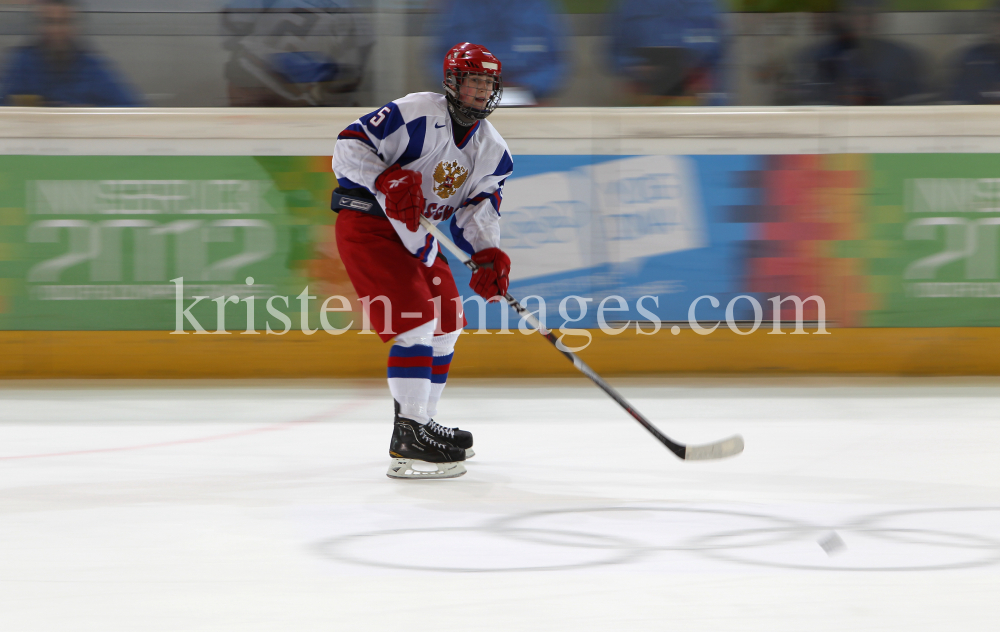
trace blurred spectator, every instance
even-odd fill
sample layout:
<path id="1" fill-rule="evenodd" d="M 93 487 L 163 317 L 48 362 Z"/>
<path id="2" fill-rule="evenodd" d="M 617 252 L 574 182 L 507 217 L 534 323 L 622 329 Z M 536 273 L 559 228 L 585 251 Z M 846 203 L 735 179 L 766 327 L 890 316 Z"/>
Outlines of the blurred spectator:
<path id="1" fill-rule="evenodd" d="M 37 9 L 39 28 L 38 39 L 34 43 L 12 50 L 9 55 L 9 61 L 0 81 L 0 103 L 7 105 L 93 106 L 140 106 L 140 99 L 117 74 L 110 65 L 83 44 L 78 37 L 76 8 L 73 0 L 40 0 Z"/>
<path id="2" fill-rule="evenodd" d="M 925 64 L 917 52 L 901 44 L 876 37 L 876 25 L 883 8 L 880 0 L 847 0 L 846 5 L 829 22 L 830 38 L 816 47 L 805 51 L 798 63 L 795 100 L 800 104 L 845 105 L 906 105 L 928 102 L 931 96 L 924 82 Z"/>
<path id="3" fill-rule="evenodd" d="M 950 102 L 973 104 L 1000 104 L 1000 2 L 995 2 L 991 8 L 985 22 L 989 29 L 987 40 L 966 50 L 960 57 L 948 96 Z"/>
<path id="4" fill-rule="evenodd" d="M 611 17 L 612 53 L 615 69 L 627 78 L 640 103 L 648 105 L 720 105 L 727 101 L 723 68 L 724 33 L 716 0 L 621 0 Z"/>
<path id="5" fill-rule="evenodd" d="M 486 46 L 502 63 L 504 95 L 500 106 L 519 105 L 530 105 L 550 99 L 562 86 L 567 78 L 569 50 L 561 15 L 555 12 L 550 0 L 505 0 L 501 2 L 470 2 L 466 0 L 444 0 L 438 19 L 433 21 L 432 43 L 429 58 L 433 75 L 439 82 L 442 78 L 442 64 L 445 54 L 456 44 L 467 41 Z"/>
<path id="6" fill-rule="evenodd" d="M 225 69 L 230 105 L 266 107 L 287 106 L 359 106 L 357 95 L 373 44 L 368 13 L 355 12 L 352 0 L 232 0 L 222 12 L 223 28 L 228 37 L 225 47 L 232 52 Z"/>

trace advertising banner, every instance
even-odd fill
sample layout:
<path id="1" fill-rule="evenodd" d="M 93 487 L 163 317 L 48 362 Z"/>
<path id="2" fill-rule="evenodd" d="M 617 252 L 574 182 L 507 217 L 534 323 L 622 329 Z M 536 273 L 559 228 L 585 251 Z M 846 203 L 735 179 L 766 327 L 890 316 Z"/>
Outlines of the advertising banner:
<path id="1" fill-rule="evenodd" d="M 513 261 L 511 292 L 533 311 L 544 311 L 546 326 L 598 327 L 601 316 L 606 323 L 716 321 L 730 317 L 738 321 L 824 319 L 832 327 L 1000 326 L 1000 155 L 832 154 L 765 156 L 713 155 L 669 156 L 515 155 L 515 172 L 506 185 L 501 209 L 502 245 Z M 0 156 L 0 330 L 193 330 L 220 331 L 361 328 L 361 309 L 337 253 L 329 193 L 337 185 L 328 157 L 152 156 Z M 517 318 L 503 305 L 480 306 L 467 288 L 469 272 L 452 257 L 451 266 L 464 299 L 469 328 L 517 328 Z"/>
<path id="2" fill-rule="evenodd" d="M 869 268 L 871 283 L 878 291 L 880 302 L 867 314 L 866 323 L 872 326 L 997 326 L 1000 321 L 1000 156 L 994 154 L 923 155 L 877 155 L 872 157 L 872 171 L 879 176 L 871 190 L 870 225 L 872 244 Z"/>
<path id="3" fill-rule="evenodd" d="M 749 234 L 746 226 L 726 222 L 728 208 L 752 203 L 738 176 L 754 167 L 754 159 L 736 156 L 645 156 L 629 157 L 523 156 L 515 164 L 516 177 L 509 180 L 501 207 L 503 242 L 512 259 L 512 295 L 519 297 L 535 296 L 544 299 L 548 326 L 558 326 L 567 320 L 558 311 L 565 298 L 575 296 L 590 302 L 578 326 L 596 327 L 598 310 L 604 300 L 607 321 L 649 320 L 649 313 L 664 321 L 685 321 L 690 303 L 704 293 L 724 300 L 719 311 L 706 303 L 698 318 L 710 318 L 725 311 L 725 303 L 743 291 L 742 246 Z M 565 301 L 565 312 L 575 319 L 580 317 L 580 300 Z M 492 307 L 487 327 L 499 328 L 501 309 Z M 474 323 L 479 315 L 476 304 L 467 305 L 467 318 Z"/>
<path id="4" fill-rule="evenodd" d="M 174 330 L 177 293 L 182 291 L 185 309 L 199 296 L 204 296 L 184 318 L 185 329 L 192 329 L 192 318 L 208 330 L 217 330 L 217 317 L 223 307 L 225 330 L 245 330 L 249 314 L 255 315 L 254 327 L 282 327 L 280 319 L 269 317 L 266 300 L 275 295 L 290 296 L 287 304 L 280 300 L 275 309 L 297 323 L 302 303 L 294 297 L 310 286 L 310 294 L 345 281 L 321 254 L 332 233 L 333 215 L 328 209 L 329 192 L 336 184 L 327 158 L 243 157 L 110 157 L 0 156 L 0 328 L 30 330 Z M 307 312 L 316 311 L 314 301 L 306 301 Z M 220 308 L 218 296 L 231 299 Z"/>

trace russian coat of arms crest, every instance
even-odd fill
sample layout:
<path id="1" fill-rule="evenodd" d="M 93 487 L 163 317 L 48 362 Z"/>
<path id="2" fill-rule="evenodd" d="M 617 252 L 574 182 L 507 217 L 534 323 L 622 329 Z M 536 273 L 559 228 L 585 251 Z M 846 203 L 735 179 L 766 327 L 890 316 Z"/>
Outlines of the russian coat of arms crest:
<path id="1" fill-rule="evenodd" d="M 436 195 L 443 200 L 445 200 L 453 196 L 466 180 L 468 176 L 468 170 L 455 161 L 448 162 L 442 161 L 436 167 L 433 176 L 435 182 L 433 190 Z"/>

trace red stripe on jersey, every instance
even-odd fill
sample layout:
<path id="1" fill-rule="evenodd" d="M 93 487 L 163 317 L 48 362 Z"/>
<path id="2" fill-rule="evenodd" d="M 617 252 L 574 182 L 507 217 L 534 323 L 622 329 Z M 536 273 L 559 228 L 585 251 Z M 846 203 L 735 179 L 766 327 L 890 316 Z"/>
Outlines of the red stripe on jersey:
<path id="1" fill-rule="evenodd" d="M 339 138 L 351 137 L 361 139 L 371 143 L 370 139 L 366 133 L 360 131 L 354 130 L 348 130 L 346 129 L 340 133 L 338 137 Z"/>
<path id="2" fill-rule="evenodd" d="M 480 124 L 480 121 L 476 121 L 476 123 L 468 130 L 463 138 L 459 144 L 459 149 L 463 148 L 478 128 Z"/>

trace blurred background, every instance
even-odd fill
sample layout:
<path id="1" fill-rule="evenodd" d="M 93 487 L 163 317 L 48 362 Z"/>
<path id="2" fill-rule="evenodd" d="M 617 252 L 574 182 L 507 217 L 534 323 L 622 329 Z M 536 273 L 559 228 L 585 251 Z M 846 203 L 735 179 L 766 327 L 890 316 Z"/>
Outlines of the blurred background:
<path id="1" fill-rule="evenodd" d="M 510 0 L 494 3 L 443 0 L 41 0 L 0 0 L 0 100 L 7 106 L 141 107 L 141 111 L 0 107 L 0 328 L 11 345 L 3 376 L 382 376 L 384 351 L 365 336 L 307 336 L 322 326 L 362 328 L 362 312 L 337 250 L 329 196 L 337 181 L 329 162 L 337 134 L 358 117 L 411 91 L 439 91 L 443 53 L 459 40 L 483 43 L 504 62 L 504 107 L 490 118 L 509 144 L 516 166 L 503 196 L 503 247 L 513 256 L 512 294 L 545 301 L 548 328 L 574 323 L 599 334 L 589 353 L 600 369 L 627 373 L 764 370 L 986 373 L 1000 372 L 1000 360 L 981 355 L 1000 320 L 998 135 L 989 104 L 1000 99 L 1000 3 L 981 0 Z M 264 302 L 273 296 L 285 301 L 284 312 L 297 321 L 287 337 L 267 336 L 273 355 L 241 363 L 223 361 L 204 338 L 169 336 L 170 329 L 282 330 Z M 839 327 L 836 362 L 816 350 L 825 336 L 804 336 L 774 364 L 775 337 L 764 335 L 770 321 L 797 319 Z M 673 322 L 686 329 L 693 311 L 704 321 L 764 322 L 756 336 L 719 332 L 723 346 L 669 334 Z M 597 307 L 613 296 L 625 306 L 609 320 L 668 323 L 658 337 L 601 333 Z M 183 296 L 258 298 L 219 319 L 212 301 L 205 300 L 177 325 L 175 278 L 184 278 Z M 505 307 L 467 304 L 470 330 L 516 327 Z M 503 335 L 455 364 L 459 374 L 488 374 L 494 345 L 516 344 Z M 532 372 L 571 373 L 561 357 L 541 347 L 528 355 Z M 129 361 L 90 362 L 89 347 L 120 349 Z M 255 354 L 262 349 L 235 335 L 227 353 Z M 320 307 L 331 296 L 344 296 L 351 309 L 327 314 Z M 935 345 L 918 364 L 906 351 L 920 340 Z M 652 345 L 690 345 L 690 353 L 651 354 Z M 455 260 L 451 268 L 467 299 L 468 270 Z M 728 350 L 736 344 L 755 346 L 742 365 Z M 767 301 L 791 295 L 808 302 L 771 308 Z M 351 362 L 329 362 L 326 349 L 355 354 Z M 592 301 L 588 310 L 561 302 L 570 294 Z M 638 345 L 640 362 L 620 346 Z M 308 287 L 316 300 L 295 300 Z M 898 327 L 906 343 L 884 333 Z M 54 331 L 71 338 L 52 346 Z M 289 341 L 326 339 L 307 347 Z M 877 342 L 886 353 L 866 353 Z"/>
<path id="2" fill-rule="evenodd" d="M 6 105 L 59 105 L 189 107 L 260 106 L 376 106 L 409 92 L 438 89 L 442 54 L 459 39 L 484 43 L 504 61 L 505 105 L 596 106 L 673 105 L 896 105 L 950 103 L 991 103 L 1000 98 L 1000 4 L 987 0 L 510 0 L 500 3 L 441 0 L 149 0 L 139 3 L 116 0 L 0 0 L 0 95 Z"/>

